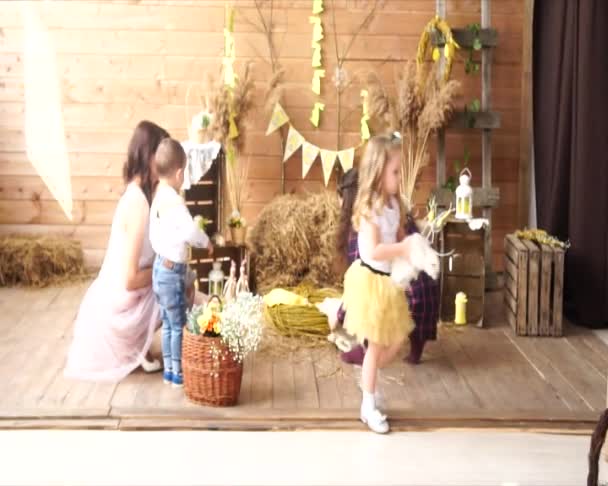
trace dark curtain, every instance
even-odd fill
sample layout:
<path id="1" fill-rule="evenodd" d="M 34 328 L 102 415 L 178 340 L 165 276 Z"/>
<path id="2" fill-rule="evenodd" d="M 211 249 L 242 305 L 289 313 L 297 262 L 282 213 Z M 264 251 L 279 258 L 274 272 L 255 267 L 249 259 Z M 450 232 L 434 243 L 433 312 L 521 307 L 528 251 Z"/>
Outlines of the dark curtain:
<path id="1" fill-rule="evenodd" d="M 608 327 L 608 51 L 608 0 L 535 0 L 533 34 L 533 99 L 535 170 L 538 226 L 563 239 L 569 239 L 572 245 L 566 256 L 565 285 L 565 312 L 568 317 L 578 323 L 592 327 Z"/>

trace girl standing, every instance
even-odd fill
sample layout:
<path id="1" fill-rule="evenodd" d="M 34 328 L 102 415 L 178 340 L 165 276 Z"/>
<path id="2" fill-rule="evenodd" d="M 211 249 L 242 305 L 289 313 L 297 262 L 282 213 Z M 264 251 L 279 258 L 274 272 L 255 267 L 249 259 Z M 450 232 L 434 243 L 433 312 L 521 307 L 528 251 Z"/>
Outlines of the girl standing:
<path id="1" fill-rule="evenodd" d="M 399 351 L 405 338 L 413 329 L 408 305 L 402 290 L 393 283 L 390 277 L 390 261 L 398 257 L 409 257 L 409 242 L 405 237 L 406 208 L 400 192 L 401 169 L 400 158 L 400 138 L 389 136 L 376 136 L 369 140 L 360 168 L 359 187 L 353 213 L 353 227 L 358 233 L 359 259 L 352 264 L 345 274 L 343 304 L 346 315 L 344 324 L 346 331 L 357 337 L 360 342 L 368 340 L 368 348 L 363 361 L 362 376 L 362 388 L 363 394 L 360 415 L 361 420 L 377 433 L 386 433 L 390 429 L 386 417 L 376 407 L 375 398 L 377 370 L 390 362 Z"/>
<path id="2" fill-rule="evenodd" d="M 424 348 L 427 341 L 436 339 L 440 296 L 439 282 L 432 279 L 425 272 L 421 272 L 416 280 L 412 281 L 406 295 L 415 328 L 409 335 L 410 345 L 410 352 L 406 358 L 407 363 L 415 365 L 420 363 Z M 358 237 L 352 226 L 352 218 L 354 202 L 357 191 L 358 174 L 356 169 L 350 169 L 343 176 L 338 187 L 338 193 L 342 202 L 336 249 L 338 257 L 335 261 L 340 264 L 336 272 L 345 273 L 344 265 L 348 266 L 354 262 L 359 256 L 357 241 Z M 341 353 L 340 357 L 345 363 L 362 366 L 365 353 L 365 343 L 353 347 L 351 351 Z M 407 236 L 420 232 L 412 216 L 407 214 L 406 231 Z M 340 307 L 337 317 L 337 322 L 342 326 L 345 318 L 344 308 Z"/>

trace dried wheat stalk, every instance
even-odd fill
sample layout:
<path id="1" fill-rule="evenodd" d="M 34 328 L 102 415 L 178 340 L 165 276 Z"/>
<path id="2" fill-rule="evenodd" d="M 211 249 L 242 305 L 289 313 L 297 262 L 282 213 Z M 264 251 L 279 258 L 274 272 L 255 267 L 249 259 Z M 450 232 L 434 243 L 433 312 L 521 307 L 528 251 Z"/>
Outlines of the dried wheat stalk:
<path id="1" fill-rule="evenodd" d="M 452 80 L 445 82 L 437 75 L 436 64 L 430 70 L 424 65 L 417 69 L 415 62 L 409 61 L 397 77 L 395 94 L 391 96 L 380 77 L 375 73 L 370 73 L 368 80 L 369 103 L 370 115 L 373 119 L 380 121 L 390 130 L 398 130 L 402 135 L 404 142 L 402 146 L 402 182 L 403 194 L 411 205 L 416 182 L 422 168 L 428 164 L 429 157 L 427 147 L 429 138 L 448 123 L 454 107 L 454 103 L 460 87 L 460 82 Z"/>
<path id="2" fill-rule="evenodd" d="M 229 151 L 233 150 L 235 154 L 234 160 L 228 161 L 225 165 L 226 191 L 232 211 L 242 211 L 243 193 L 246 185 L 248 170 L 248 165 L 239 160 L 239 155 L 244 148 L 247 119 L 254 107 L 254 84 L 252 74 L 252 64 L 248 63 L 245 67 L 243 74 L 238 76 L 234 89 L 224 85 L 222 81 L 214 82 L 214 91 L 210 101 L 214 114 L 214 118 L 211 127 L 216 139 Z M 231 111 L 234 115 L 234 121 L 239 133 L 236 138 L 229 138 L 230 126 L 230 117 Z M 220 72 L 219 80 L 223 80 L 223 76 Z"/>

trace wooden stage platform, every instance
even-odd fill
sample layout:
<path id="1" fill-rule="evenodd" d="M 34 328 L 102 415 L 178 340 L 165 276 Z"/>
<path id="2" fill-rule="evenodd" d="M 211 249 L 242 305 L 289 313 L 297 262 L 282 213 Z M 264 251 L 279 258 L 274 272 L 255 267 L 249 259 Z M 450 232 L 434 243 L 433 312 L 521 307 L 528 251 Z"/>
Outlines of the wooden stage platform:
<path id="1" fill-rule="evenodd" d="M 160 374 L 147 375 L 138 370 L 118 385 L 75 382 L 63 379 L 62 370 L 71 336 L 73 319 L 88 282 L 78 285 L 34 291 L 19 289 L 0 289 L 0 428 L 92 428 L 134 430 L 145 429 L 286 429 L 359 428 L 358 413 L 360 394 L 358 387 L 358 369 L 341 363 L 334 348 L 303 350 L 281 358 L 260 352 L 246 360 L 240 404 L 233 408 L 207 408 L 188 403 L 182 391 L 163 385 Z M 608 347 L 590 331 L 567 324 L 564 338 L 516 338 L 502 317 L 501 294 L 488 294 L 485 329 L 442 327 L 438 341 L 428 345 L 422 364 L 414 367 L 398 361 L 382 373 L 381 386 L 394 429 L 419 429 L 457 427 L 495 427 L 543 430 L 590 430 L 606 405 L 606 372 L 608 368 Z"/>

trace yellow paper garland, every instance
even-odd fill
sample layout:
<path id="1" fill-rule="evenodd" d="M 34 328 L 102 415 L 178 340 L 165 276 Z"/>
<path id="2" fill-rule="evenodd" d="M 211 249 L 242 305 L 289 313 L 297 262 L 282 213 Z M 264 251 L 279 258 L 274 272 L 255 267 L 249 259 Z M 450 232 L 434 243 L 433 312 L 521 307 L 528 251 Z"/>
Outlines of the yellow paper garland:
<path id="1" fill-rule="evenodd" d="M 312 83 L 312 90 L 314 94 L 320 95 L 321 87 L 321 78 L 325 77 L 325 70 L 323 69 L 316 69 L 314 72 Z"/>
<path id="2" fill-rule="evenodd" d="M 313 49 L 311 61 L 311 65 L 314 69 L 311 87 L 312 92 L 317 96 L 321 96 L 321 78 L 325 76 L 325 71 L 322 67 L 322 49 L 320 43 L 324 37 L 323 26 L 319 15 L 324 9 L 323 0 L 312 0 L 312 11 L 313 15 L 309 17 L 309 22 L 313 27 L 311 47 Z M 324 105 L 318 98 L 312 109 L 310 120 L 315 128 L 319 127 L 321 111 L 324 109 Z"/>
<path id="3" fill-rule="evenodd" d="M 325 106 L 324 103 L 318 102 L 317 101 L 313 107 L 313 109 L 312 114 L 310 120 L 312 124 L 316 127 L 320 126 L 319 125 L 320 119 L 320 112 L 324 110 Z"/>

